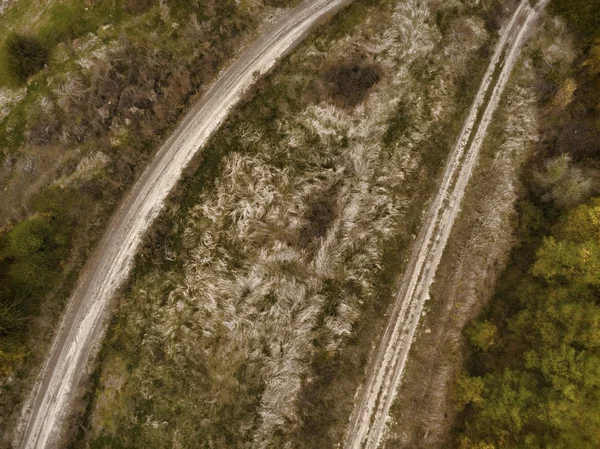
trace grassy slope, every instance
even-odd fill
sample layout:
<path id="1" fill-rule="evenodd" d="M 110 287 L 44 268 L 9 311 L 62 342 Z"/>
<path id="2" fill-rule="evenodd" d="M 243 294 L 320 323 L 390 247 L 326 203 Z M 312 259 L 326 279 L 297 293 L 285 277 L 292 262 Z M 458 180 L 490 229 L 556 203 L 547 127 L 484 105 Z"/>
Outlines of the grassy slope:
<path id="1" fill-rule="evenodd" d="M 1 432 L 8 440 L 8 431 L 30 379 L 31 370 L 43 359 L 44 348 L 78 271 L 101 232 L 111 210 L 142 168 L 152 151 L 175 124 L 187 105 L 195 100 L 225 62 L 234 55 L 268 12 L 260 2 L 246 2 L 238 6 L 233 2 L 221 2 L 211 10 L 209 1 L 196 3 L 172 2 L 170 10 L 160 9 L 150 1 L 147 8 L 132 10 L 130 2 L 99 1 L 86 6 L 80 1 L 46 2 L 39 8 L 24 0 L 15 3 L 0 19 L 2 29 L 37 34 L 51 49 L 50 63 L 23 86 L 0 86 L 1 113 L 0 118 L 0 183 L 3 193 L 0 210 L 0 386 Z"/>

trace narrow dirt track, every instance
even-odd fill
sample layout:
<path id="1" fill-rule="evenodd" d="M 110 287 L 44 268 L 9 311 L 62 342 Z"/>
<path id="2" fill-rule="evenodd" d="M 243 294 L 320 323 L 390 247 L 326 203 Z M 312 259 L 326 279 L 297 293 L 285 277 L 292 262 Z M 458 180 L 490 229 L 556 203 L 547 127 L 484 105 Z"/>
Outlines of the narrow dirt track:
<path id="1" fill-rule="evenodd" d="M 381 443 L 390 409 L 399 386 L 412 342 L 440 260 L 459 210 L 462 199 L 488 128 L 529 30 L 548 0 L 539 1 L 535 7 L 531 7 L 528 0 L 523 0 L 504 29 L 456 144 L 447 162 L 439 191 L 430 207 L 416 241 L 384 334 L 367 372 L 367 379 L 359 393 L 358 400 L 349 424 L 344 445 L 344 449 L 377 449 Z"/>
<path id="2" fill-rule="evenodd" d="M 20 425 L 15 438 L 15 446 L 28 449 L 47 449 L 55 446 L 77 386 L 82 379 L 88 361 L 96 352 L 106 327 L 108 306 L 114 294 L 128 276 L 135 254 L 144 234 L 159 213 L 168 194 L 180 179 L 182 171 L 225 119 L 232 108 L 255 81 L 257 74 L 263 74 L 273 67 L 278 59 L 290 51 L 318 24 L 338 12 L 353 0 L 307 0 L 282 17 L 255 42 L 226 70 L 185 118 L 159 151 L 112 218 L 105 234 L 83 271 L 68 306 L 36 385 L 23 409 Z"/>

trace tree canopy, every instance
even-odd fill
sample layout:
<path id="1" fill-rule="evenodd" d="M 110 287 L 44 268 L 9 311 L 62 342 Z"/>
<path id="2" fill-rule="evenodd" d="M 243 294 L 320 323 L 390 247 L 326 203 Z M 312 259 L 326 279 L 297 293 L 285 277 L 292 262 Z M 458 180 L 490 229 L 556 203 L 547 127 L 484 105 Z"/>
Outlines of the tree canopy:
<path id="1" fill-rule="evenodd" d="M 466 333 L 476 352 L 489 351 L 487 357 L 475 364 L 470 375 L 463 376 L 458 385 L 460 403 L 465 404 L 464 428 L 460 441 L 462 449 L 547 448 L 600 448 L 600 198 L 566 213 L 537 251 L 534 263 L 517 287 L 518 311 L 508 319 L 498 343 L 493 345 L 488 343 L 496 328 L 488 321 L 475 322 Z"/>

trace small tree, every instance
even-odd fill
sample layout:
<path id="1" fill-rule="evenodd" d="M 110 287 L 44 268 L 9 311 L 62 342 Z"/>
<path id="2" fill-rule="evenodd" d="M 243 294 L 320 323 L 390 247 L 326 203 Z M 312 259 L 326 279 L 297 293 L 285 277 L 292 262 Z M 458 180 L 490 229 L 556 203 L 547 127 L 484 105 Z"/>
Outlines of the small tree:
<path id="1" fill-rule="evenodd" d="M 463 373 L 457 378 L 455 397 L 457 403 L 460 408 L 464 408 L 468 404 L 475 404 L 480 403 L 483 399 L 482 395 L 484 391 L 485 384 L 481 377 L 473 377 L 469 376 L 465 373 Z"/>
<path id="2" fill-rule="evenodd" d="M 13 32 L 9 34 L 5 41 L 3 51 L 3 57 L 6 70 L 8 76 L 18 83 L 23 83 L 32 75 L 36 73 L 44 67 L 48 60 L 49 52 L 46 46 L 36 37 L 29 35 L 24 35 Z"/>
<path id="3" fill-rule="evenodd" d="M 487 321 L 479 322 L 481 321 L 476 321 L 467 328 L 465 332 L 472 346 L 476 349 L 482 351 L 486 351 L 496 344 L 497 334 L 497 327 L 493 324 Z"/>

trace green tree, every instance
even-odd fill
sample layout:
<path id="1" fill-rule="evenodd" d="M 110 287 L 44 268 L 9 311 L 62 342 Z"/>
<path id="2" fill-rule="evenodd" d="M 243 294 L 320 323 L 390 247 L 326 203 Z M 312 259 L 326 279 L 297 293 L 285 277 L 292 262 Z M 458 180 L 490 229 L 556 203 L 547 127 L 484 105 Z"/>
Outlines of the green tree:
<path id="1" fill-rule="evenodd" d="M 482 351 L 486 351 L 496 344 L 497 328 L 495 325 L 486 320 L 482 322 L 477 321 L 467 328 L 466 334 L 472 346 L 476 349 Z"/>
<path id="2" fill-rule="evenodd" d="M 500 333 L 487 321 L 476 322 L 465 332 L 474 348 L 473 359 L 478 373 L 458 382 L 456 400 L 464 409 L 464 427 L 458 441 L 461 448 L 581 448 L 600 448 L 600 199 L 565 213 L 538 250 L 528 275 L 522 278 L 516 291 L 519 307 L 507 320 L 506 330 Z M 484 348 L 495 339 L 499 340 L 498 350 L 484 355 Z"/>
<path id="3" fill-rule="evenodd" d="M 474 404 L 481 402 L 484 386 L 484 382 L 482 378 L 477 376 L 473 377 L 463 374 L 462 373 L 457 382 L 457 387 L 456 396 L 458 403 L 462 406 L 469 404 Z"/>

